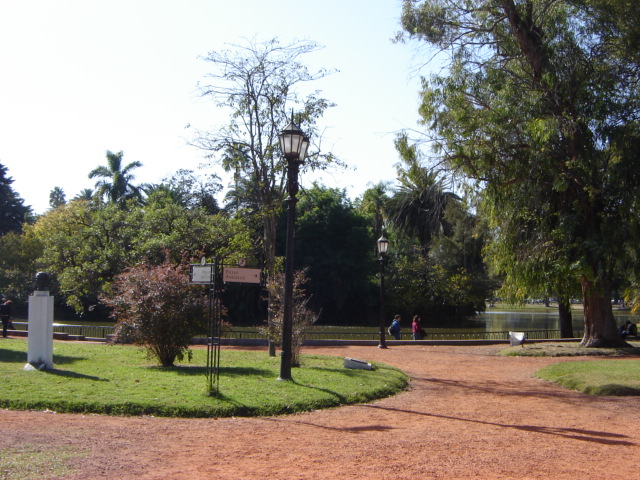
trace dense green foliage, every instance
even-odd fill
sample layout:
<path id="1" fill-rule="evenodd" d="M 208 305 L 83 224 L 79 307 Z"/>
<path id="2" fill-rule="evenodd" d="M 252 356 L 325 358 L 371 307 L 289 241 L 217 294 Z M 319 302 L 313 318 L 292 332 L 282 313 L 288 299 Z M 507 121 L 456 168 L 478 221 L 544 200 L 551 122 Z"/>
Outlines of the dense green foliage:
<path id="1" fill-rule="evenodd" d="M 306 411 L 346 404 L 365 402 L 397 393 L 407 385 L 408 377 L 395 368 L 376 363 L 373 371 L 344 369 L 342 357 L 302 356 L 302 367 L 296 370 L 296 382 L 277 382 L 279 358 L 265 356 L 258 353 L 227 350 L 221 352 L 220 397 L 209 396 L 205 382 L 206 349 L 193 350 L 193 362 L 167 368 L 153 367 L 142 349 L 129 346 L 112 346 L 55 342 L 53 358 L 55 369 L 51 371 L 23 371 L 27 345 L 25 340 L 9 339 L 0 344 L 0 375 L 4 381 L 0 393 L 0 408 L 49 410 L 60 412 L 92 413 L 122 415 L 149 415 L 179 417 L 219 417 L 273 415 Z"/>
<path id="2" fill-rule="evenodd" d="M 584 343 L 590 346 L 622 344 L 616 332 L 610 303 L 612 282 L 621 258 L 635 258 L 638 241 L 637 199 L 640 193 L 640 171 L 637 153 L 640 144 L 637 48 L 627 52 L 615 31 L 634 36 L 638 28 L 605 13 L 608 6 L 617 3 L 618 10 L 637 19 L 637 7 L 630 2 L 525 0 L 500 2 L 494 1 L 439 0 L 420 2 L 406 0 L 402 20 L 406 34 L 446 52 L 450 61 L 447 69 L 424 80 L 420 111 L 437 155 L 451 169 L 470 178 L 483 191 L 483 212 L 489 220 L 496 245 L 492 252 L 503 260 L 496 264 L 516 282 L 569 292 L 580 281 L 584 298 L 586 325 Z"/>
<path id="3" fill-rule="evenodd" d="M 485 299 L 490 298 L 496 286 L 487 273 L 481 254 L 489 234 L 485 222 L 474 215 L 465 200 L 445 190 L 445 182 L 435 169 L 430 169 L 417 145 L 411 145 L 406 135 L 400 135 L 395 142 L 401 161 L 396 165 L 399 188 L 392 189 L 380 184 L 364 193 L 360 206 L 363 214 L 381 228 L 385 225 L 385 234 L 390 240 L 389 251 L 386 257 L 387 314 L 400 313 L 405 319 L 419 314 L 425 322 L 441 324 L 468 318 L 485 309 Z"/>
<path id="4" fill-rule="evenodd" d="M 197 261 L 203 256 L 244 256 L 250 259 L 253 251 L 250 242 L 249 233 L 239 220 L 231 220 L 220 215 L 209 215 L 202 209 L 190 209 L 175 203 L 167 195 L 153 195 L 144 206 L 132 200 L 123 209 L 121 204 L 105 204 L 93 201 L 75 200 L 48 212 L 39 218 L 35 224 L 25 229 L 24 241 L 36 242 L 43 247 L 38 260 L 40 268 L 50 272 L 58 288 L 54 292 L 78 313 L 87 314 L 96 308 L 100 294 L 107 291 L 114 278 L 128 267 L 141 263 L 159 264 L 169 255 L 177 263 L 185 257 Z"/>
<path id="5" fill-rule="evenodd" d="M 370 225 L 348 200 L 344 191 L 315 185 L 301 194 L 298 209 L 298 220 L 296 236 L 296 268 L 306 268 L 309 281 L 305 287 L 310 299 L 309 306 L 319 314 L 319 322 L 336 325 L 353 323 L 366 317 L 366 311 L 369 304 L 370 275 L 374 270 L 374 256 L 375 242 Z"/>

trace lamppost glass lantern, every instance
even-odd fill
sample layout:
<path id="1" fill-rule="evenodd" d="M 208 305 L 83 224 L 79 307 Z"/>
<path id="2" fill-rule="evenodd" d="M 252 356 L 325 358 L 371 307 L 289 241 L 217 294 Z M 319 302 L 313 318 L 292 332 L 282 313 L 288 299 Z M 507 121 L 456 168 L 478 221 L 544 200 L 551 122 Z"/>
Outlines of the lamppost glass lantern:
<path id="1" fill-rule="evenodd" d="M 387 254 L 388 246 L 389 243 L 387 239 L 383 236 L 382 236 L 377 240 L 378 252 L 381 255 Z"/>
<path id="2" fill-rule="evenodd" d="M 279 138 L 281 151 L 287 160 L 293 160 L 302 163 L 306 155 L 309 145 L 309 139 L 293 121 L 293 118 L 290 123 L 280 134 Z"/>

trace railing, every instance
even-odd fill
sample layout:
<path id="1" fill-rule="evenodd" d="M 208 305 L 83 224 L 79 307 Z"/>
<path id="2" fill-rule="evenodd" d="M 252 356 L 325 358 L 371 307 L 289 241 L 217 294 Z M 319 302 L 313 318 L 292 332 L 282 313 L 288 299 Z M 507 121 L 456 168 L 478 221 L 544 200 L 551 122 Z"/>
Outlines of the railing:
<path id="1" fill-rule="evenodd" d="M 75 325 L 53 323 L 53 333 L 62 333 L 78 337 L 102 339 L 106 339 L 108 335 L 113 334 L 114 326 Z M 24 322 L 18 322 L 14 321 L 13 323 L 15 331 L 28 331 L 28 323 Z"/>
<path id="2" fill-rule="evenodd" d="M 379 329 L 338 329 L 332 330 L 309 330 L 305 337 L 310 340 L 379 340 Z M 495 332 L 472 331 L 454 332 L 434 331 L 428 331 L 425 340 L 509 340 L 509 331 Z M 65 333 L 72 336 L 90 338 L 105 339 L 109 335 L 113 334 L 114 326 L 72 325 L 54 323 L 53 328 L 54 333 Z M 231 329 L 225 332 L 224 338 L 241 339 L 263 339 L 267 337 L 255 329 L 246 328 L 242 329 Z M 523 330 L 527 334 L 527 340 L 560 339 L 560 330 Z M 24 322 L 14 322 L 14 329 L 20 331 L 26 331 L 28 324 Z M 403 332 L 400 340 L 411 340 L 412 336 L 410 332 Z M 574 330 L 574 335 L 579 338 L 583 332 Z M 391 339 L 387 334 L 386 339 Z"/>

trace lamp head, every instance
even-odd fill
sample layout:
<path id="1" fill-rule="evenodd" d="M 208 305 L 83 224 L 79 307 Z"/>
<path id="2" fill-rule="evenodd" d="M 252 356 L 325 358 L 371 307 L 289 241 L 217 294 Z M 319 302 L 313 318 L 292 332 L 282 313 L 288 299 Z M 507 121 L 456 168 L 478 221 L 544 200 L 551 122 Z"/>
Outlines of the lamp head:
<path id="1" fill-rule="evenodd" d="M 290 124 L 279 134 L 280 146 L 281 150 L 286 159 L 296 161 L 302 163 L 306 156 L 309 145 L 309 139 L 295 123 L 292 118 Z"/>
<path id="2" fill-rule="evenodd" d="M 387 253 L 389 241 L 383 236 L 381 236 L 377 241 L 378 252 L 381 256 Z"/>

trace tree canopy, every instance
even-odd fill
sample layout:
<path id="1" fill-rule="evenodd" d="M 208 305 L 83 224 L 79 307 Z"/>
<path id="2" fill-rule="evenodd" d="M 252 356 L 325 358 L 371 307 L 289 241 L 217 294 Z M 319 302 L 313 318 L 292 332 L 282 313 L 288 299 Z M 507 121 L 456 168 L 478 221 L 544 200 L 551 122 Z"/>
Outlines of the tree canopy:
<path id="1" fill-rule="evenodd" d="M 488 213 L 502 246 L 500 253 L 510 260 L 504 264 L 520 266 L 543 259 L 581 282 L 585 312 L 585 335 L 582 343 L 588 346 L 621 345 L 609 301 L 616 260 L 637 246 L 637 201 L 640 185 L 637 151 L 640 143 L 637 64 L 632 61 L 637 57 L 625 53 L 605 22 L 606 15 L 603 1 L 486 0 L 474 2 L 462 0 L 440 0 L 420 2 L 405 0 L 401 23 L 407 35 L 433 45 L 450 56 L 447 70 L 424 80 L 420 111 L 436 154 L 452 169 L 472 178 L 482 190 Z"/>
<path id="2" fill-rule="evenodd" d="M 23 199 L 19 197 L 18 193 L 14 191 L 12 187 L 13 179 L 7 175 L 8 169 L 0 163 L 0 236 L 12 231 L 20 231 L 23 223 L 26 222 L 31 214 L 31 208 L 25 205 Z"/>
<path id="3" fill-rule="evenodd" d="M 318 141 L 316 122 L 332 104 L 316 92 L 302 97 L 300 91 L 301 85 L 321 78 L 329 72 L 322 69 L 312 72 L 300 61 L 301 57 L 318 49 L 319 45 L 310 41 L 299 41 L 283 46 L 277 39 L 259 43 L 251 41 L 228 50 L 210 52 L 204 59 L 212 65 L 212 71 L 207 77 L 207 82 L 200 86 L 202 95 L 212 99 L 218 108 L 229 110 L 229 123 L 213 131 L 198 131 L 193 144 L 207 151 L 213 162 L 236 175 L 236 205 L 242 205 L 240 185 L 260 207 L 249 212 L 259 215 L 263 229 L 264 262 L 269 275 L 275 273 L 275 236 L 278 216 L 285 193 L 286 163 L 279 149 L 278 133 L 290 122 L 291 108 L 295 109 L 295 120 L 313 141 Z M 309 152 L 305 168 L 323 168 L 334 159 L 316 149 Z"/>
<path id="4" fill-rule="evenodd" d="M 365 320 L 368 300 L 369 277 L 373 269 L 375 242 L 370 224 L 365 217 L 358 213 L 343 191 L 314 184 L 312 188 L 303 190 L 300 198 L 298 227 L 296 233 L 296 268 L 307 268 L 308 283 L 306 290 L 310 297 L 309 306 L 320 315 L 320 321 L 332 324 L 342 324 L 359 318 Z"/>

